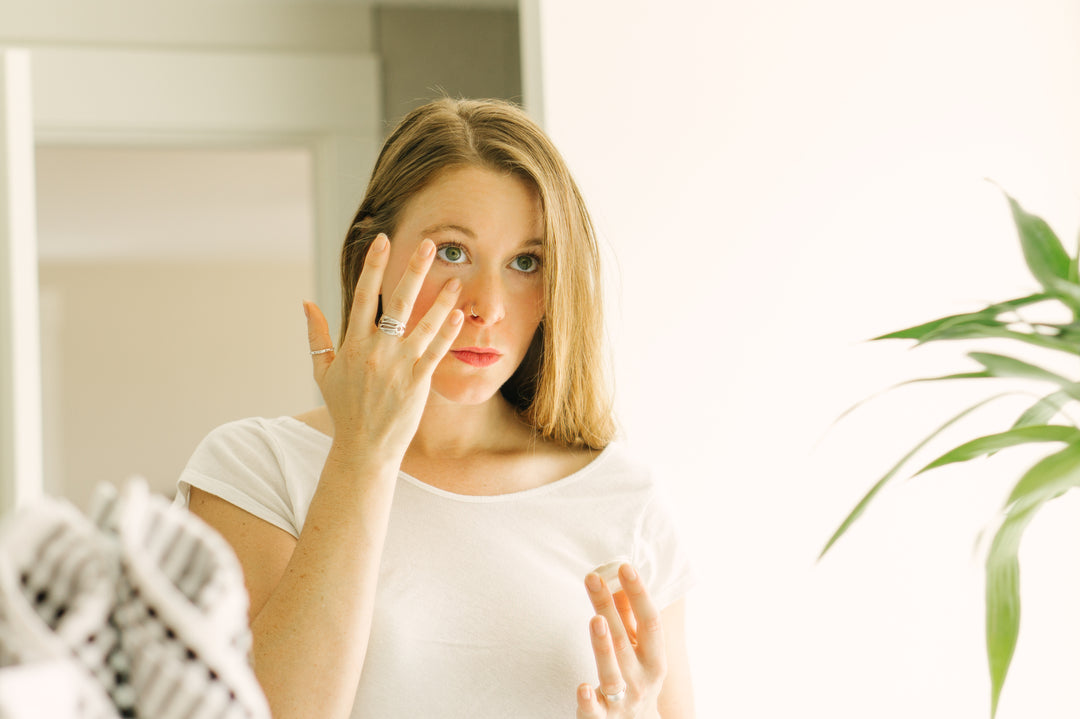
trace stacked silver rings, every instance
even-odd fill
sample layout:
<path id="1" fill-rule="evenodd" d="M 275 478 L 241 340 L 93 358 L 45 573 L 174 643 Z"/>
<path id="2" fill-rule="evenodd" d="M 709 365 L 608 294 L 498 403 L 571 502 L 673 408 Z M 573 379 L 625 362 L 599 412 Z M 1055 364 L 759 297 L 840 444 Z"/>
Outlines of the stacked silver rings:
<path id="1" fill-rule="evenodd" d="M 388 335 L 399 337 L 404 334 L 406 325 L 402 322 L 389 316 L 384 313 L 380 318 L 378 325 L 378 330 Z"/>
<path id="2" fill-rule="evenodd" d="M 601 689 L 600 692 L 609 704 L 615 703 L 620 701 L 625 697 L 627 689 L 626 684 L 618 691 L 610 694 L 605 692 Z"/>

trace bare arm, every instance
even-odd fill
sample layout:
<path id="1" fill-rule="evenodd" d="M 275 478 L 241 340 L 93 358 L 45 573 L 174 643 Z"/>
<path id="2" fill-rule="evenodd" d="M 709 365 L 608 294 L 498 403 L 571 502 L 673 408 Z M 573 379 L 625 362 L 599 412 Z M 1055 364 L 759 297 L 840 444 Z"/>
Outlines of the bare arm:
<path id="1" fill-rule="evenodd" d="M 679 600 L 661 611 L 667 659 L 667 672 L 658 700 L 658 710 L 662 719 L 692 719 L 696 716 L 689 660 L 687 652 L 685 624 L 685 600 Z"/>
<path id="2" fill-rule="evenodd" d="M 313 355 L 314 373 L 334 425 L 334 439 L 298 540 L 228 503 L 198 491 L 192 493 L 191 508 L 226 537 L 241 560 L 250 597 L 255 670 L 276 719 L 345 719 L 350 714 L 369 639 L 378 573 L 398 469 L 416 429 L 429 391 L 431 374 L 456 337 L 463 316 L 453 309 L 458 289 L 449 282 L 417 327 L 405 339 L 382 334 L 374 326 L 380 284 L 387 260 L 388 243 L 375 240 L 359 279 L 347 335 L 338 351 Z M 388 304 L 403 318 L 408 318 L 435 251 L 427 240 L 419 246 Z M 309 341 L 312 351 L 333 346 L 326 321 L 316 306 L 307 303 Z"/>

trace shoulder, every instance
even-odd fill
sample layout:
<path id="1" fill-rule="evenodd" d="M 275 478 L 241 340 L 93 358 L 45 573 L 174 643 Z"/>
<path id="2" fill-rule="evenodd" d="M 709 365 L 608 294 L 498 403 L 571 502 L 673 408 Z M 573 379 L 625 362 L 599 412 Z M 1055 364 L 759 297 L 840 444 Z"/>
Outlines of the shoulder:
<path id="1" fill-rule="evenodd" d="M 634 490 L 652 493 L 656 485 L 655 475 L 650 464 L 630 449 L 623 441 L 615 440 L 605 447 L 585 469 L 601 477 L 614 482 L 625 490 Z"/>
<path id="2" fill-rule="evenodd" d="M 311 427 L 290 417 L 265 418 L 251 417 L 228 422 L 211 430 L 199 444 L 190 458 L 187 469 L 191 471 L 215 473 L 223 469 L 264 475 L 277 473 L 283 467 L 307 456 L 317 457 L 320 450 L 330 440 Z"/>

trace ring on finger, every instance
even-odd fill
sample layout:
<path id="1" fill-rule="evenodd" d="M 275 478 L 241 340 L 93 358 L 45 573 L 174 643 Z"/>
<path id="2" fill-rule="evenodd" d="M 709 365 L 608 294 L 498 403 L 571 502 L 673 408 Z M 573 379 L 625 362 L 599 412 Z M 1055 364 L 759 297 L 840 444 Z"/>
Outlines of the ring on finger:
<path id="1" fill-rule="evenodd" d="M 378 325 L 378 329 L 385 334 L 392 336 L 399 337 L 404 334 L 406 325 L 401 321 L 391 317 L 384 313 L 380 318 Z"/>
<path id="2" fill-rule="evenodd" d="M 335 351 L 333 347 L 328 347 L 326 348 L 317 350 L 313 350 L 309 353 L 312 355 L 319 355 Z"/>
<path id="3" fill-rule="evenodd" d="M 615 692 L 611 693 L 606 692 L 599 688 L 599 693 L 603 695 L 607 703 L 612 704 L 620 701 L 626 696 L 627 686 L 625 683 L 622 688 Z"/>

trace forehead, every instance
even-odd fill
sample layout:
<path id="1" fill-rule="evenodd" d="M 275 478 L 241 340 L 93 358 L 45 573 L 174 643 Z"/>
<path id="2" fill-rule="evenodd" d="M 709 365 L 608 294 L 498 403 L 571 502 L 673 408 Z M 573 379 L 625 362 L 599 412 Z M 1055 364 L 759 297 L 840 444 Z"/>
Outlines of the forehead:
<path id="1" fill-rule="evenodd" d="M 406 203 L 399 224 L 399 230 L 407 233 L 440 230 L 454 230 L 477 236 L 490 234 L 518 242 L 544 239 L 544 219 L 539 194 L 529 180 L 513 174 L 478 167 L 466 166 L 441 171 Z"/>

